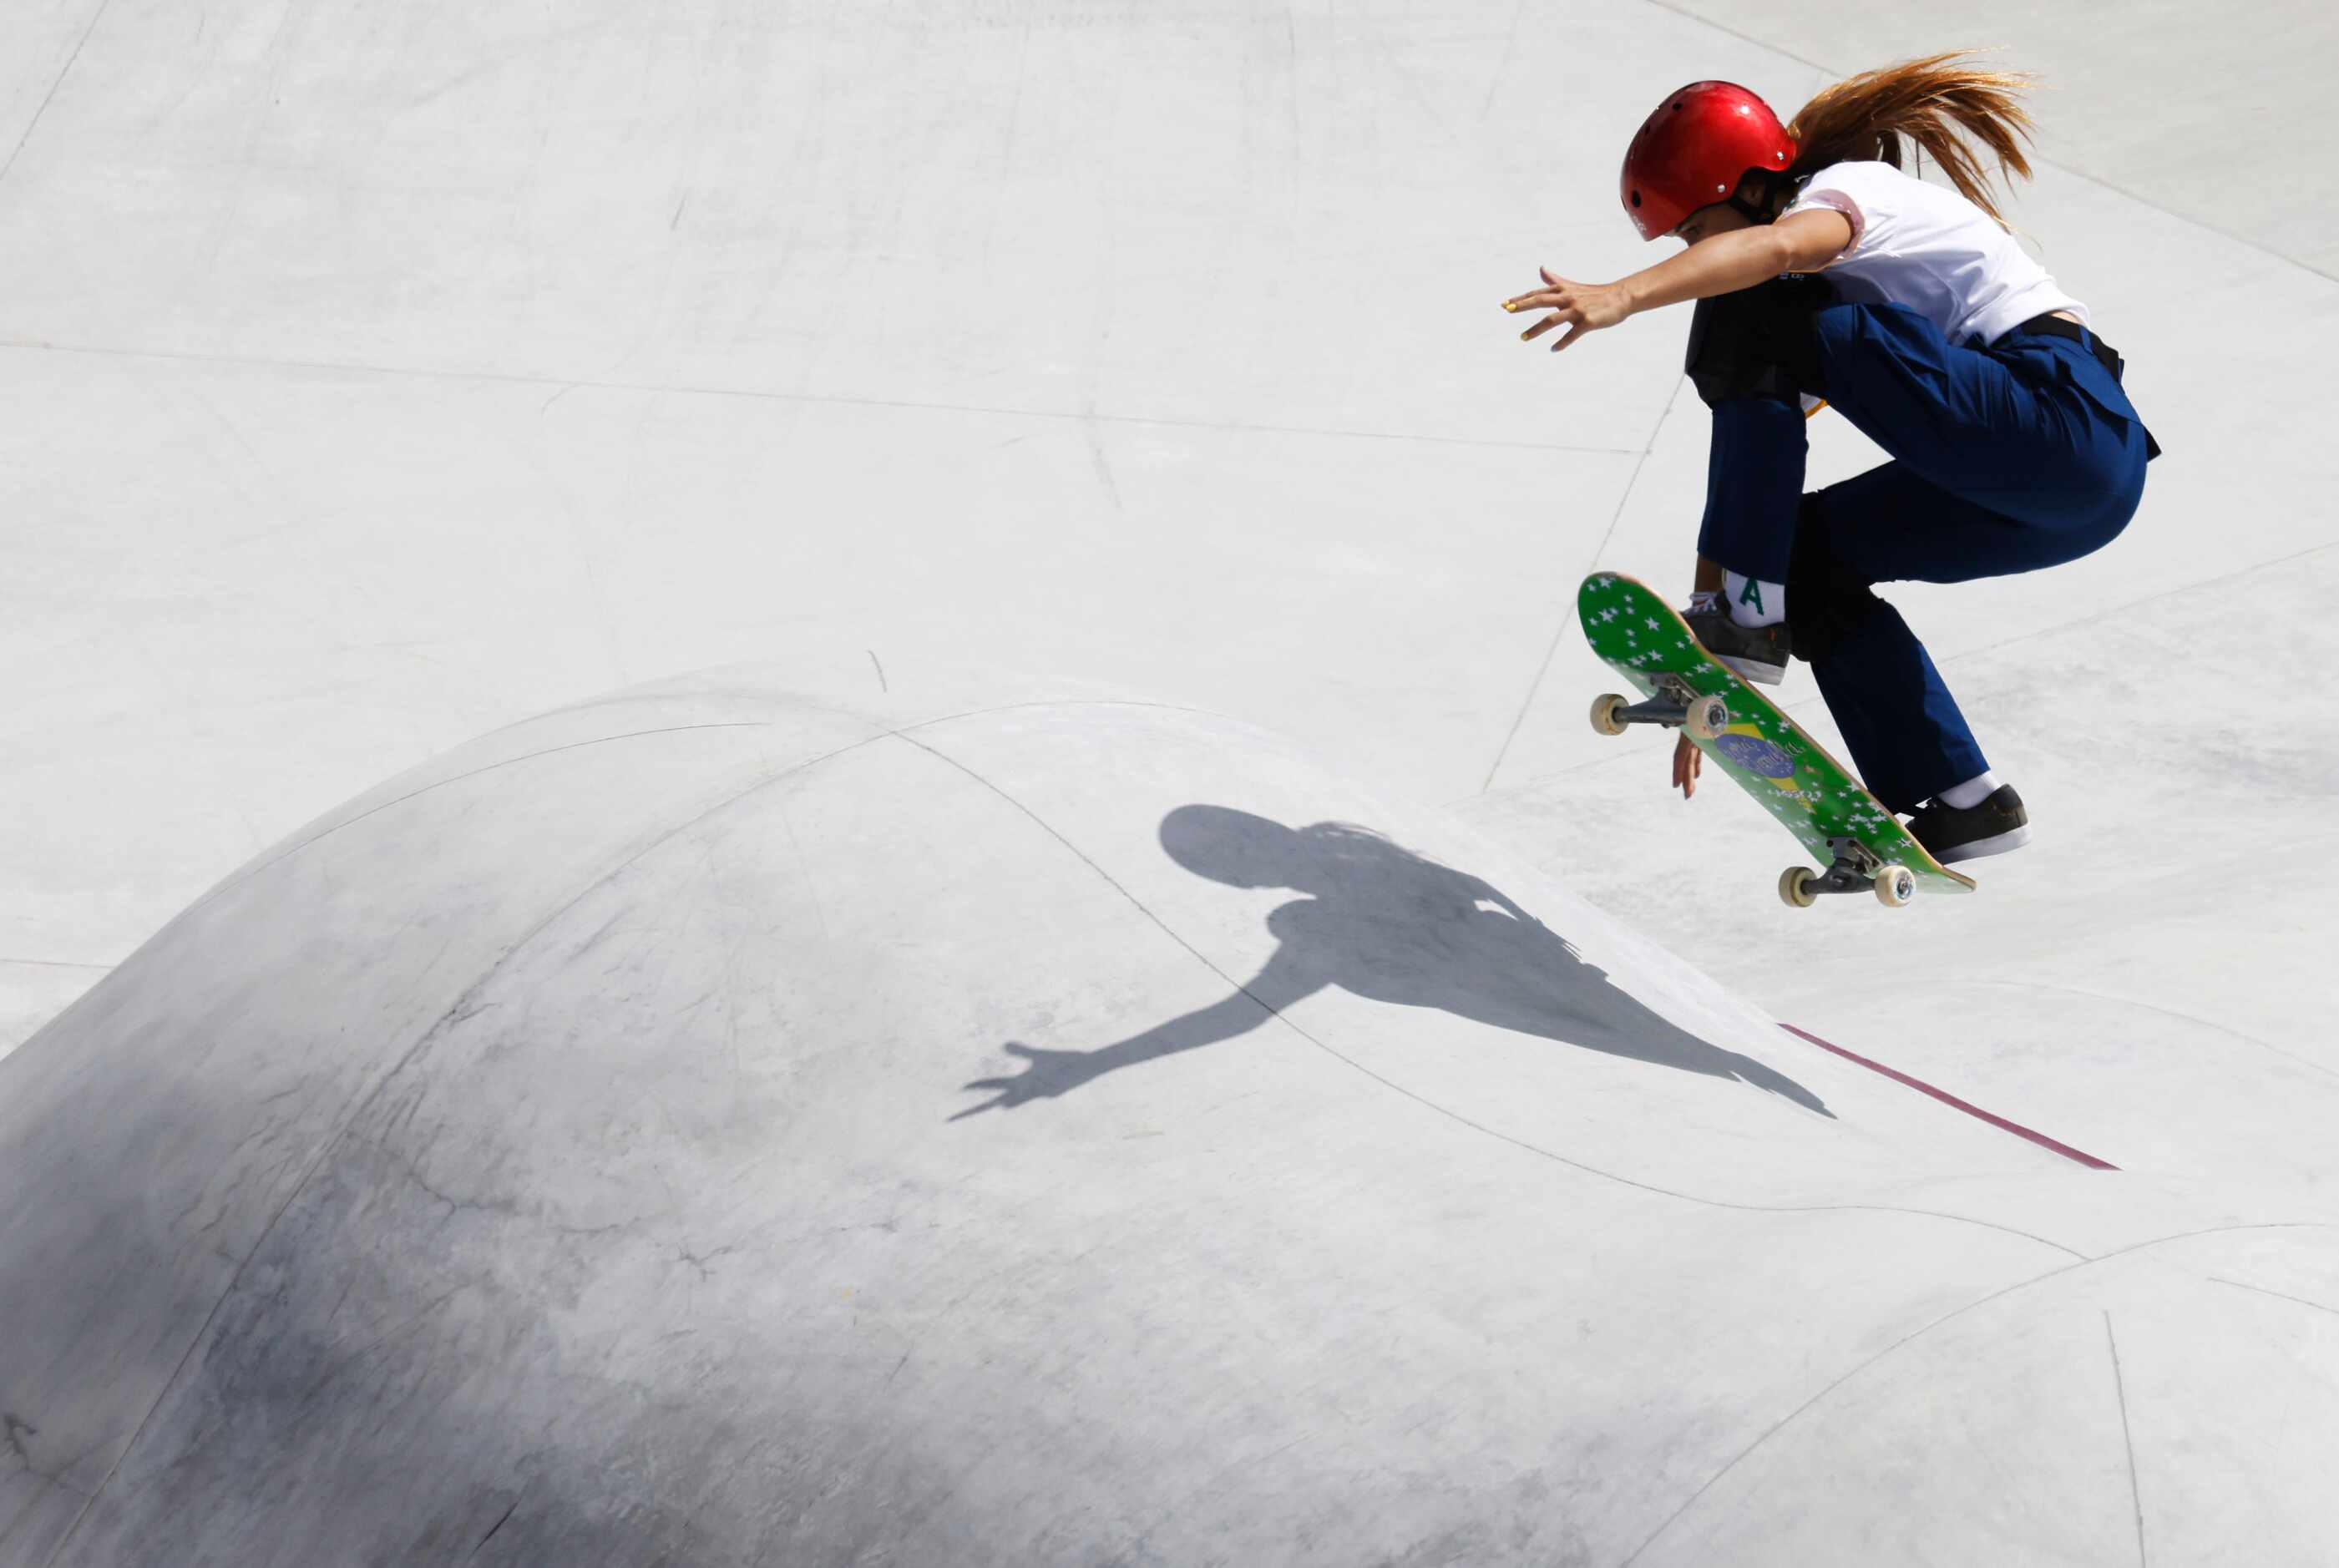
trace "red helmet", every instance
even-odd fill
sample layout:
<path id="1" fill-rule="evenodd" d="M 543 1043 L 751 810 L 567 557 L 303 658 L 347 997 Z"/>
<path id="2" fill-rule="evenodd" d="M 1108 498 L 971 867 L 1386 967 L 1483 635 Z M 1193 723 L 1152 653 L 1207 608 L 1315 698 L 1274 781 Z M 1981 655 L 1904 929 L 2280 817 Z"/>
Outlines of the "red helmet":
<path id="1" fill-rule="evenodd" d="M 1701 80 L 1671 94 L 1645 121 L 1630 143 L 1622 169 L 1620 192 L 1630 217 L 1645 241 L 1667 234 L 1697 208 L 1730 199 L 1748 170 L 1782 173 L 1792 163 L 1798 148 L 1773 112 L 1757 94 L 1734 84 Z"/>

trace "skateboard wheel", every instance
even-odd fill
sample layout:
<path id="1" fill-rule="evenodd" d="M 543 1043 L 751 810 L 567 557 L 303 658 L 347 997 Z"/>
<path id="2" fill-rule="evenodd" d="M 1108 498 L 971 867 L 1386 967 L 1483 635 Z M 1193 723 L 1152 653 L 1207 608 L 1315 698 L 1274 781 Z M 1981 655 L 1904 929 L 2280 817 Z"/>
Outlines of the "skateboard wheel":
<path id="1" fill-rule="evenodd" d="M 1610 693 L 1594 698 L 1590 712 L 1592 727 L 1604 735 L 1618 735 L 1625 733 L 1627 725 L 1615 715 L 1626 704 L 1626 699 L 1620 695 Z"/>
<path id="2" fill-rule="evenodd" d="M 1889 866 L 1874 879 L 1874 891 L 1879 901 L 1889 907 L 1900 907 L 1908 903 L 1915 895 L 1917 889 L 1915 874 L 1904 866 Z"/>
<path id="3" fill-rule="evenodd" d="M 1782 902 L 1793 908 L 1808 908 L 1816 902 L 1817 895 L 1810 886 L 1815 876 L 1810 868 L 1797 865 L 1787 868 L 1779 878 L 1778 891 Z"/>
<path id="4" fill-rule="evenodd" d="M 1724 700 L 1718 696 L 1698 698 L 1688 705 L 1683 727 L 1695 740 L 1712 741 L 1726 730 L 1731 721 L 1730 711 Z"/>

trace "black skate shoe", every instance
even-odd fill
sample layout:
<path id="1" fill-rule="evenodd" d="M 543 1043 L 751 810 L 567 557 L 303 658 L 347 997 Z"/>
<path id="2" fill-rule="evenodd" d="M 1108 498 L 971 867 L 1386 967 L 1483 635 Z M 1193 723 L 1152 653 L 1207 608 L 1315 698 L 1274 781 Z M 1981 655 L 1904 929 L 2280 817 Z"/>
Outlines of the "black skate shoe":
<path id="1" fill-rule="evenodd" d="M 1775 685 L 1782 681 L 1791 652 L 1791 637 L 1786 622 L 1761 626 L 1745 626 L 1735 622 L 1724 605 L 1693 605 L 1683 616 L 1699 643 L 1719 661 L 1749 682 Z"/>
<path id="2" fill-rule="evenodd" d="M 1919 809 L 1907 824 L 1911 834 L 1942 864 L 2004 853 L 2023 845 L 2028 839 L 2028 814 L 2013 785 L 2002 785 L 1977 805 L 1960 810 L 1930 801 Z"/>

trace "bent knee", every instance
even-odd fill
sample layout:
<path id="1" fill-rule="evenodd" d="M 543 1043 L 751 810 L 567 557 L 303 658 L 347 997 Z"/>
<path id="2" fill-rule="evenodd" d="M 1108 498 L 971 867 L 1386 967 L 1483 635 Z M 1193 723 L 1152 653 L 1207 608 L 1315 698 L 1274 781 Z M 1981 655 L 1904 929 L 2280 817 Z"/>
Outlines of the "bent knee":
<path id="1" fill-rule="evenodd" d="M 2146 480 L 2145 459 L 2140 426 L 2125 450 L 2109 456 L 2109 460 L 2090 466 L 2094 505 L 2074 524 L 2057 530 L 2068 550 L 2062 559 L 2075 559 L 2108 546 L 2124 531 L 2139 508 Z"/>

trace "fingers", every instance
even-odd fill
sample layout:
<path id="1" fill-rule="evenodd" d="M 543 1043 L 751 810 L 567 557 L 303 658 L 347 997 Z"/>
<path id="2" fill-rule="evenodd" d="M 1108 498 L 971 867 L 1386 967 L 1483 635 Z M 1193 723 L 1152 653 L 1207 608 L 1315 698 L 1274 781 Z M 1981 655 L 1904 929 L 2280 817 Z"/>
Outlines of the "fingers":
<path id="1" fill-rule="evenodd" d="M 1564 323 L 1575 323 L 1579 319 L 1573 311 L 1563 311 L 1556 313 L 1546 316 L 1520 335 L 1523 341 L 1531 341 L 1555 327 Z"/>
<path id="2" fill-rule="evenodd" d="M 1555 353 L 1566 348 L 1595 326 L 1586 320 L 1586 305 L 1580 301 L 1585 286 L 1569 281 L 1545 267 L 1537 270 L 1547 287 L 1514 297 L 1502 304 L 1506 311 L 1515 313 L 1535 310 L 1549 312 L 1520 334 L 1522 341 L 1532 342 L 1563 325 L 1569 330 L 1548 348 Z"/>
<path id="3" fill-rule="evenodd" d="M 1547 287 L 1531 291 L 1504 301 L 1503 308 L 1507 311 L 1516 313 L 1531 310 L 1559 307 L 1567 304 L 1580 287 L 1577 283 L 1556 276 L 1547 269 L 1539 269 Z"/>
<path id="4" fill-rule="evenodd" d="M 1702 770 L 1702 752 L 1684 736 L 1678 737 L 1673 761 L 1673 784 L 1681 790 L 1686 799 L 1693 797 L 1696 779 Z"/>

